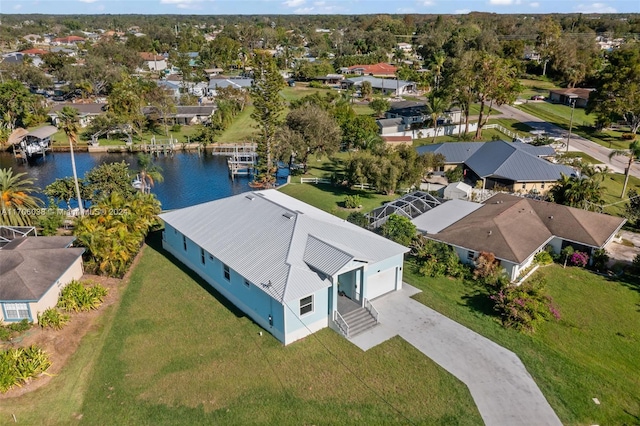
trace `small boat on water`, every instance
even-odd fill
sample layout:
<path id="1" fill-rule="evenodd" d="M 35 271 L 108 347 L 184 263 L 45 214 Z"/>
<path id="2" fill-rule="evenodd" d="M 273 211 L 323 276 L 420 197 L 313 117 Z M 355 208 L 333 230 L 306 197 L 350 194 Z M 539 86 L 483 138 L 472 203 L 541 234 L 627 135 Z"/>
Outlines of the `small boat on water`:
<path id="1" fill-rule="evenodd" d="M 140 175 L 136 175 L 136 178 L 132 181 L 132 185 L 135 189 L 140 190 L 142 189 L 142 181 L 139 176 Z"/>
<path id="2" fill-rule="evenodd" d="M 16 140 L 13 145 L 14 155 L 23 159 L 30 161 L 38 157 L 44 157 L 51 148 L 52 140 L 52 136 L 59 130 L 54 126 L 44 126 L 28 132 L 16 138 Z"/>

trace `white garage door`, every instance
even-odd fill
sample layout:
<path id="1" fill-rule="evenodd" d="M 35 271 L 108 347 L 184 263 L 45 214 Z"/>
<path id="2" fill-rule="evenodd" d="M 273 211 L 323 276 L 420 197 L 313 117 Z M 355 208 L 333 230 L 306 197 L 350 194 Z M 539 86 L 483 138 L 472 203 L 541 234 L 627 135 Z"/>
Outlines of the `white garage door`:
<path id="1" fill-rule="evenodd" d="M 376 297 L 395 290 L 396 280 L 396 267 L 392 268 L 373 275 L 368 278 L 366 285 L 366 297 L 369 299 L 373 299 Z"/>

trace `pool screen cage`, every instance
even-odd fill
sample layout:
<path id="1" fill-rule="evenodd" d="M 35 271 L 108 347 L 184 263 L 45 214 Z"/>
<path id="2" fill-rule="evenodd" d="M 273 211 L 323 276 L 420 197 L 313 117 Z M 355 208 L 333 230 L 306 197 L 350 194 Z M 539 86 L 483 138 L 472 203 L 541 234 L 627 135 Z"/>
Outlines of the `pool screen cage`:
<path id="1" fill-rule="evenodd" d="M 412 219 L 428 211 L 442 203 L 439 199 L 426 192 L 420 191 L 416 191 L 405 195 L 380 207 L 373 210 L 365 215 L 369 223 L 368 228 L 372 230 L 378 228 L 384 224 L 390 215 L 395 214 Z"/>

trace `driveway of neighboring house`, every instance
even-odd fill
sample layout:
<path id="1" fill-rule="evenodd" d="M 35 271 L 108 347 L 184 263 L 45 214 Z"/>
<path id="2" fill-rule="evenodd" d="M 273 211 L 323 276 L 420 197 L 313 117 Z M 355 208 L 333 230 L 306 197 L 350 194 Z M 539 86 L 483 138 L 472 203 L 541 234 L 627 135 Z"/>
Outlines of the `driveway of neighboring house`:
<path id="1" fill-rule="evenodd" d="M 626 262 L 631 263 L 636 256 L 640 254 L 640 234 L 624 230 L 620 232 L 621 241 L 615 240 L 610 243 L 606 248 L 610 255 L 610 259 L 609 266 L 611 266 L 617 262 Z"/>
<path id="2" fill-rule="evenodd" d="M 351 339 L 351 341 L 365 351 L 397 334 L 467 385 L 482 417 L 486 425 L 492 426 L 547 425 L 562 425 L 559 419 L 520 360 L 514 353 L 410 298 L 410 296 L 420 291 L 405 283 L 402 290 L 384 296 L 372 301 L 379 314 L 379 325 L 370 330 Z"/>

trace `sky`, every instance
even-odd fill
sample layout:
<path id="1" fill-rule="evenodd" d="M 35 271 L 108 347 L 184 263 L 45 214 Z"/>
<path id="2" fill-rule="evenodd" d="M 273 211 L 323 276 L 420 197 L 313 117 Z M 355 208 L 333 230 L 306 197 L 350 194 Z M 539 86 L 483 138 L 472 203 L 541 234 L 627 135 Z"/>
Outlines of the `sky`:
<path id="1" fill-rule="evenodd" d="M 640 13 L 640 0 L 451 0 L 265 0 L 63 0 L 0 0 L 0 14 L 23 14 L 27 13 L 54 14 L 204 14 L 208 15 L 227 14 L 249 15 L 258 14 L 370 14 L 378 13 L 405 14 L 411 13 L 428 14 L 465 14 L 473 11 L 520 14 L 529 13 Z"/>

